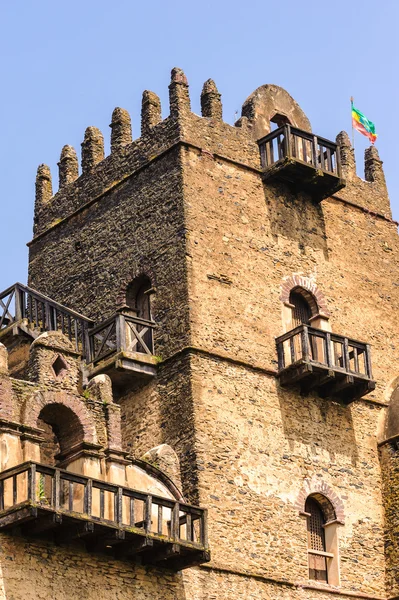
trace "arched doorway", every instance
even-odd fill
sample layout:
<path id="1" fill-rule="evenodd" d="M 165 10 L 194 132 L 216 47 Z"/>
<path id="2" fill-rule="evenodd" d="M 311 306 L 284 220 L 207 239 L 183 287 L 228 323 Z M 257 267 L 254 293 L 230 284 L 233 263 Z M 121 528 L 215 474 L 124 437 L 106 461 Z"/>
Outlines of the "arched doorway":
<path id="1" fill-rule="evenodd" d="M 56 467 L 65 454 L 70 452 L 72 448 L 77 446 L 83 442 L 84 437 L 84 433 L 82 425 L 78 417 L 69 407 L 54 402 L 43 407 L 38 417 L 37 426 L 43 430 L 43 440 L 40 450 L 40 458 L 42 463 Z"/>
<path id="2" fill-rule="evenodd" d="M 129 312 L 134 315 L 139 319 L 147 322 L 152 321 L 150 296 L 152 289 L 151 281 L 148 277 L 143 275 L 135 279 L 127 286 L 126 293 L 126 306 Z M 136 327 L 139 334 L 143 329 L 147 329 L 142 336 L 143 341 L 152 354 L 153 352 L 153 345 L 152 330 L 147 328 L 145 324 L 136 323 Z M 137 352 L 145 352 L 145 347 L 137 341 L 132 331 L 129 333 L 128 347 L 132 345 L 132 349 Z"/>

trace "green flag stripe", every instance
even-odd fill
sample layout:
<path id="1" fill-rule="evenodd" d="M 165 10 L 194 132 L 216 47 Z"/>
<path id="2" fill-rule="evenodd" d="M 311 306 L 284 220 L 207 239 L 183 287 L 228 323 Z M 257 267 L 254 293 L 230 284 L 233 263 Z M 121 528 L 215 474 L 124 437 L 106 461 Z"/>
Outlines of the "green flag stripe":
<path id="1" fill-rule="evenodd" d="M 362 113 L 352 105 L 352 116 L 363 125 L 366 129 L 368 131 L 371 133 L 375 134 L 375 127 L 374 123 L 367 119 L 363 113 Z"/>

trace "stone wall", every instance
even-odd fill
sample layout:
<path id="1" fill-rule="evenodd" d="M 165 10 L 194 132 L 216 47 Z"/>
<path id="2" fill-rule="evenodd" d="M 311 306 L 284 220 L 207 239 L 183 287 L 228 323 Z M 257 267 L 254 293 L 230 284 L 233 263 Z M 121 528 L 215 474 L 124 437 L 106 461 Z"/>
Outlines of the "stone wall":
<path id="1" fill-rule="evenodd" d="M 349 407 L 312 395 L 301 399 L 295 391 L 281 390 L 272 377 L 259 371 L 219 360 L 195 356 L 193 360 L 193 394 L 195 408 L 197 463 L 200 467 L 199 474 L 200 503 L 209 507 L 209 533 L 212 551 L 212 566 L 234 573 L 239 571 L 259 577 L 267 577 L 292 582 L 307 582 L 307 542 L 306 519 L 299 514 L 298 499 L 306 482 L 311 481 L 307 489 L 316 488 L 321 481 L 337 494 L 344 507 L 344 525 L 339 527 L 341 583 L 343 589 L 384 596 L 384 526 L 380 470 L 375 432 L 381 408 L 366 402 L 356 402 Z"/>
<path id="2" fill-rule="evenodd" d="M 221 157 L 217 141 L 209 132 L 216 124 L 208 123 L 208 136 L 194 142 L 205 150 L 186 148 L 183 166 L 187 208 L 189 283 L 192 346 L 205 352 L 194 358 L 193 393 L 195 411 L 197 464 L 204 467 L 199 473 L 200 502 L 210 507 L 210 538 L 213 551 L 211 564 L 232 573 L 239 568 L 255 576 L 307 582 L 306 526 L 294 503 L 306 478 L 325 481 L 343 501 L 346 514 L 345 525 L 339 528 L 342 590 L 385 597 L 384 520 L 376 432 L 389 385 L 396 376 L 399 344 L 396 319 L 399 298 L 396 285 L 399 251 L 396 227 L 387 212 L 388 201 L 383 182 L 360 181 L 351 170 L 350 183 L 343 194 L 316 204 L 305 194 L 292 192 L 285 184 L 265 184 L 249 162 L 244 166 L 230 159 L 235 140 L 226 135 Z M 281 286 L 295 273 L 309 278 L 324 295 L 332 331 L 371 343 L 374 376 L 378 384 L 374 393 L 348 407 L 314 396 L 301 398 L 296 391 L 281 390 L 271 375 L 277 366 L 274 338 L 285 331 Z M 254 597 L 264 597 L 261 583 Z M 370 208 L 382 215 L 370 214 Z"/>
<path id="3" fill-rule="evenodd" d="M 46 172 L 41 171 L 36 206 L 36 235 L 30 247 L 30 284 L 41 292 L 99 321 L 123 304 L 125 287 L 136 276 L 146 272 L 156 289 L 152 309 L 156 322 L 155 351 L 161 360 L 157 377 L 150 383 L 125 389 L 120 398 L 123 448 L 139 456 L 165 442 L 178 452 L 184 496 L 209 508 L 211 564 L 184 574 L 184 595 L 189 600 L 236 598 L 385 598 L 384 520 L 381 476 L 376 434 L 390 386 L 397 373 L 399 345 L 396 316 L 399 302 L 397 281 L 399 250 L 396 226 L 392 221 L 381 163 L 374 149 L 367 152 L 364 181 L 356 176 L 352 149 L 345 134 L 339 134 L 346 189 L 318 204 L 299 190 L 280 183 L 263 184 L 256 134 L 266 113 L 249 98 L 236 128 L 222 122 L 220 96 L 212 81 L 205 84 L 202 99 L 204 118 L 191 113 L 186 78 L 180 70 L 173 70 L 171 88 L 171 116 L 160 124 L 157 99 L 147 94 L 142 109 L 146 119 L 143 137 L 130 145 L 128 134 L 107 159 L 95 164 L 102 157 L 97 132 L 88 132 L 84 147 L 92 152 L 82 177 L 61 188 L 51 200 Z M 281 390 L 276 379 L 277 360 L 274 340 L 287 327 L 282 296 L 284 282 L 296 275 L 305 277 L 322 292 L 332 331 L 371 344 L 376 391 L 348 407 L 313 395 L 301 398 L 297 389 Z M 305 485 L 323 482 L 341 500 L 346 520 L 339 528 L 341 588 L 308 585 L 306 524 L 296 505 Z M 294 107 L 305 130 L 309 121 Z"/>
<path id="4" fill-rule="evenodd" d="M 282 333 L 282 283 L 294 273 L 305 275 L 313 281 L 323 293 L 331 315 L 330 322 L 334 331 L 372 344 L 375 378 L 384 386 L 395 374 L 398 346 L 392 340 L 394 361 L 386 354 L 385 335 L 395 337 L 396 315 L 399 301 L 395 277 L 398 266 L 398 236 L 394 224 L 332 198 L 315 205 L 307 195 L 291 193 L 284 184 L 263 186 L 260 176 L 253 171 L 190 149 L 185 152 L 184 173 L 187 207 L 189 283 L 191 306 L 192 344 L 269 368 L 276 368 L 276 356 L 273 339 Z"/>
<path id="5" fill-rule="evenodd" d="M 144 600 L 185 600 L 181 575 L 136 565 L 129 561 L 115 560 L 105 555 L 91 554 L 77 544 L 73 546 L 61 547 L 43 541 L 33 542 L 17 536 L 1 534 L 0 563 L 1 571 L 0 598 L 4 600 L 30 598 L 37 600 L 66 598 L 71 599 L 81 598 L 83 593 L 88 600 L 108 600 L 112 598 L 123 600 L 133 599 Z"/>
<path id="6" fill-rule="evenodd" d="M 159 326 L 155 332 L 155 353 L 165 357 L 186 343 L 189 333 L 187 310 L 184 250 L 184 225 L 181 195 L 181 182 L 179 152 L 176 148 L 162 159 L 154 162 L 148 167 L 112 190 L 89 208 L 54 228 L 31 246 L 29 276 L 30 285 L 62 303 L 98 321 L 104 320 L 126 301 L 125 294 L 127 285 L 136 277 L 144 273 L 149 277 L 157 292 L 153 297 L 153 312 Z"/>
<path id="7" fill-rule="evenodd" d="M 122 438 L 124 442 L 124 448 L 139 458 L 152 447 L 165 443 L 171 446 L 179 455 L 182 486 L 183 495 L 193 504 L 198 504 L 198 467 L 196 459 L 196 427 L 193 403 L 190 359 L 186 356 L 181 357 L 176 356 L 160 366 L 157 378 L 149 384 L 143 387 L 138 391 L 129 392 L 120 399 L 122 426 Z"/>
<path id="8" fill-rule="evenodd" d="M 386 521 L 388 525 L 386 541 L 386 553 L 387 589 L 389 596 L 399 596 L 399 580 L 398 573 L 399 549 L 398 542 L 399 520 L 398 499 L 399 501 L 399 458 L 397 444 L 395 441 L 381 446 L 381 459 L 383 478 L 383 495 Z"/>

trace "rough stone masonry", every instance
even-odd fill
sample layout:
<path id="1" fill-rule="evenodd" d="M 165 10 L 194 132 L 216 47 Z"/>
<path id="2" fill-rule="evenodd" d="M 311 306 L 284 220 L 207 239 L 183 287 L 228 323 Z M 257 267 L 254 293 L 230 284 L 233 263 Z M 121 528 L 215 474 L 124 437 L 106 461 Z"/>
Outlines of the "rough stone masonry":
<path id="1" fill-rule="evenodd" d="M 22 538 L 17 532 L 1 534 L 0 554 L 2 583 L 0 598 L 80 598 L 83 590 L 87 598 L 210 600 L 256 599 L 337 600 L 342 598 L 399 599 L 399 430 L 397 393 L 399 356 L 398 291 L 399 246 L 396 223 L 392 219 L 382 164 L 375 147 L 366 150 L 363 179 L 357 175 L 353 148 L 345 131 L 337 136 L 343 188 L 319 202 L 302 188 L 301 181 L 266 180 L 258 142 L 280 125 L 313 137 L 310 121 L 289 94 L 277 85 L 263 85 L 249 96 L 234 127 L 223 121 L 221 97 L 213 80 L 205 82 L 201 98 L 202 117 L 191 112 L 188 82 L 182 70 L 173 68 L 170 86 L 170 115 L 162 121 L 160 99 L 152 92 L 143 92 L 140 138 L 132 140 L 130 116 L 123 108 L 113 110 L 111 126 L 111 153 L 105 157 L 103 136 L 96 127 L 87 128 L 82 145 L 81 176 L 75 149 L 64 145 L 59 164 L 59 190 L 53 195 L 50 168 L 41 164 L 37 175 L 33 240 L 29 244 L 29 287 L 100 323 L 127 305 L 127 286 L 144 275 L 151 283 L 151 315 L 156 324 L 154 347 L 158 369 L 154 378 L 127 383 L 112 396 L 116 411 L 120 411 L 120 452 L 137 459 L 164 444 L 178 456 L 172 468 L 166 459 L 157 465 L 167 470 L 189 503 L 207 507 L 211 561 L 178 573 L 86 552 L 78 542 L 62 548 L 47 540 Z M 279 382 L 275 338 L 293 329 L 292 291 L 303 294 L 316 329 L 370 344 L 375 390 L 348 403 L 310 389 L 304 394 L 297 383 L 283 388 Z M 4 419 L 17 419 L 4 398 L 24 398 L 32 385 L 50 393 L 65 386 L 85 405 L 90 405 L 100 435 L 96 443 L 107 445 L 107 416 L 103 414 L 102 401 L 83 389 L 78 357 L 67 347 L 62 354 L 72 369 L 64 385 L 39 369 L 46 344 L 29 344 L 26 370 L 19 364 L 18 377 L 0 370 L 0 397 Z M 312 496 L 331 511 L 325 521 L 328 581 L 309 577 L 309 517 L 304 504 Z M 313 164 L 315 186 L 325 177 L 320 166 Z M 49 361 L 57 355 L 50 347 Z M 353 373 L 344 380 L 350 387 Z"/>

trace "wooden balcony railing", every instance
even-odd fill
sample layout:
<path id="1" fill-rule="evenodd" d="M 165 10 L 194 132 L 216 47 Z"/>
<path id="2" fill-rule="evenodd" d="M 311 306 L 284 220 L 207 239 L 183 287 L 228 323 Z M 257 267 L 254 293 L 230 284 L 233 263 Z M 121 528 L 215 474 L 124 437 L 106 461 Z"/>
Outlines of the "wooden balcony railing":
<path id="1" fill-rule="evenodd" d="M 285 385 L 300 383 L 304 391 L 317 390 L 321 396 L 336 396 L 348 402 L 367 394 L 375 388 L 375 383 L 372 379 L 370 349 L 369 345 L 349 338 L 325 331 L 303 324 L 276 339 L 280 384 Z"/>
<path id="2" fill-rule="evenodd" d="M 150 356 L 154 354 L 153 347 L 153 330 L 156 326 L 154 322 L 141 319 L 132 315 L 128 315 L 123 313 L 117 313 L 102 323 L 88 330 L 88 354 L 85 361 L 94 364 L 109 357 L 113 354 L 121 352 L 130 352 L 146 354 Z"/>
<path id="3" fill-rule="evenodd" d="M 321 199 L 343 187 L 344 183 L 342 179 L 341 170 L 339 148 L 336 143 L 308 132 L 303 131 L 288 124 L 285 124 L 258 141 L 261 158 L 261 165 L 264 170 L 265 178 L 277 178 L 297 184 L 303 184 L 304 189 Z"/>
<path id="4" fill-rule="evenodd" d="M 207 510 L 184 503 L 109 483 L 34 462 L 27 462 L 0 473 L 0 530 L 18 526 L 24 535 L 40 535 L 43 531 L 52 532 L 58 542 L 83 539 L 90 550 L 110 552 L 119 557 L 131 556 L 140 553 L 144 561 L 178 569 L 208 561 L 209 555 L 207 536 Z"/>
<path id="5" fill-rule="evenodd" d="M 59 330 L 68 337 L 75 345 L 76 351 L 85 353 L 87 342 L 87 329 L 94 324 L 92 320 L 52 300 L 46 296 L 20 283 L 17 283 L 0 293 L 0 332 L 15 323 L 21 323 L 23 319 L 27 321 L 27 327 L 33 332 L 39 333 L 45 331 L 52 331 Z"/>
<path id="6" fill-rule="evenodd" d="M 144 320 L 126 312 L 118 312 L 98 325 L 92 320 L 54 301 L 42 294 L 17 282 L 5 291 L 0 293 L 0 334 L 4 331 L 4 336 L 8 334 L 13 324 L 18 324 L 19 328 L 35 337 L 45 331 L 59 331 L 68 336 L 75 346 L 76 351 L 81 353 L 87 364 L 95 365 L 101 361 L 115 357 L 121 353 L 129 353 L 146 357 L 150 357 L 154 354 L 153 331 L 156 325 L 153 321 Z M 143 367 L 144 375 L 153 374 L 155 366 L 149 364 Z M 140 369 L 136 368 L 136 376 Z M 125 368 L 130 367 L 126 362 Z"/>

